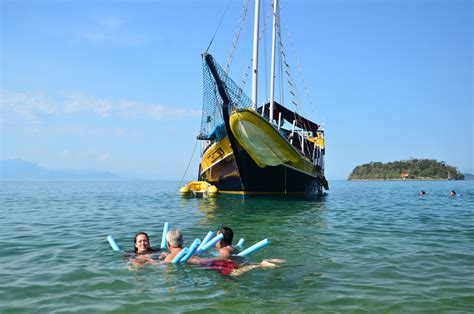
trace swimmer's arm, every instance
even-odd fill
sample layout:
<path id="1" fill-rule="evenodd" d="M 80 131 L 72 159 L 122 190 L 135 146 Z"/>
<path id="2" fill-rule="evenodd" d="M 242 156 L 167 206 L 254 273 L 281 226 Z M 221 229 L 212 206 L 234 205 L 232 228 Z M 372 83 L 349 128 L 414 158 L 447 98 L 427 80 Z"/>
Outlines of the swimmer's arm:
<path id="1" fill-rule="evenodd" d="M 152 260 L 154 259 L 147 255 L 141 255 L 143 256 L 138 256 L 133 259 L 130 260 L 132 263 L 139 266 L 147 264 L 156 264 L 156 261 Z"/>
<path id="2" fill-rule="evenodd" d="M 186 262 L 190 263 L 199 264 L 206 264 L 212 261 L 217 260 L 213 258 L 209 259 L 201 259 L 197 257 L 192 257 Z"/>
<path id="3" fill-rule="evenodd" d="M 194 264 L 198 263 L 201 263 L 201 260 L 200 259 L 195 257 L 190 257 L 192 258 L 189 258 L 187 262 L 190 263 L 196 263 Z"/>

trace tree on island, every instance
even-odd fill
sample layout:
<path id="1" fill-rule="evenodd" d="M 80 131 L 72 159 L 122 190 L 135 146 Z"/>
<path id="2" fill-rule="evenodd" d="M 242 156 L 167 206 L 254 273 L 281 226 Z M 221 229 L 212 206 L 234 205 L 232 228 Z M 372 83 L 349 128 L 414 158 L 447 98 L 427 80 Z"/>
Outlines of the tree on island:
<path id="1" fill-rule="evenodd" d="M 443 161 L 439 162 L 437 160 L 423 159 L 411 159 L 404 161 L 397 161 L 385 163 L 377 162 L 373 162 L 355 167 L 349 176 L 348 180 L 402 180 L 406 179 L 413 180 L 464 180 L 464 175 L 455 167 L 448 165 Z"/>

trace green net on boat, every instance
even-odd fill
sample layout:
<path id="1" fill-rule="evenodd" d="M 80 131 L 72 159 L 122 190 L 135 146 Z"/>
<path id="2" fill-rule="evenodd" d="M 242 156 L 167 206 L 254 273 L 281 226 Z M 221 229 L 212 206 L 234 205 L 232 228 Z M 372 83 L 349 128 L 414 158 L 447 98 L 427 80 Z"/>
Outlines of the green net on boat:
<path id="1" fill-rule="evenodd" d="M 221 130 L 224 123 L 222 109 L 224 103 L 219 93 L 216 81 L 205 58 L 203 56 L 203 104 L 201 124 L 200 135 L 201 139 L 212 136 L 212 134 L 216 129 Z M 242 109 L 252 107 L 252 101 L 243 91 L 225 72 L 210 55 L 207 55 L 208 62 L 212 62 L 212 64 L 216 70 L 219 79 L 223 82 L 225 91 L 230 101 L 231 109 L 235 108 Z"/>

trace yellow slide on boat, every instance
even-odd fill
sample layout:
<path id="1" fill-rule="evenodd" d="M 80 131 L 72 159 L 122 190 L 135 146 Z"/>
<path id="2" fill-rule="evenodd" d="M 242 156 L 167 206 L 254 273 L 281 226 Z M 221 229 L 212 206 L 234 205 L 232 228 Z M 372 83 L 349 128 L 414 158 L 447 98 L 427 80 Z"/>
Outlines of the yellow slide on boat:
<path id="1" fill-rule="evenodd" d="M 180 194 L 183 196 L 189 195 L 191 194 L 196 197 L 212 197 L 216 195 L 218 191 L 217 187 L 207 182 L 203 181 L 193 181 L 189 182 L 180 189 Z"/>
<path id="2" fill-rule="evenodd" d="M 286 163 L 293 164 L 297 164 L 301 158 L 299 154 L 279 133 L 271 124 L 255 111 L 251 109 L 235 110 L 230 114 L 229 121 L 232 132 L 239 143 L 251 157 L 259 167 L 272 166 L 280 165 Z"/>

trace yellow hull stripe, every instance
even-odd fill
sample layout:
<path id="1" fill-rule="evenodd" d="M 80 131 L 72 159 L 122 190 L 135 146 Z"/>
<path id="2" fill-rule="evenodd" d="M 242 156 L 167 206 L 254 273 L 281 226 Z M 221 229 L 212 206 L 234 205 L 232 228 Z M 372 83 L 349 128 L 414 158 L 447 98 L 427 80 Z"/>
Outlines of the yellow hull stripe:
<path id="1" fill-rule="evenodd" d="M 204 154 L 201 159 L 201 169 L 207 169 L 221 160 L 233 153 L 228 137 L 226 135 L 220 142 L 212 144 L 207 150 Z"/>

